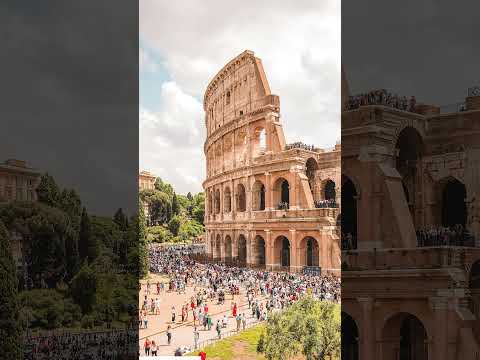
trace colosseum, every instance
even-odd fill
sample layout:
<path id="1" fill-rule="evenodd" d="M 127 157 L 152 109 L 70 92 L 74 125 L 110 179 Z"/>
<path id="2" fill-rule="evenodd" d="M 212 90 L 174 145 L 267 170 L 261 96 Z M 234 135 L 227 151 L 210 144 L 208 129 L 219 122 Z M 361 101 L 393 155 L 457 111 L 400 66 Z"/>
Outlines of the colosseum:
<path id="1" fill-rule="evenodd" d="M 212 260 L 272 270 L 328 272 L 339 272 L 341 251 L 337 222 L 340 200 L 340 144 L 329 152 L 298 142 L 287 145 L 280 120 L 280 101 L 278 96 L 272 94 L 261 61 L 250 51 L 245 51 L 224 66 L 208 85 L 204 98 L 205 122 L 208 134 L 203 148 L 206 158 L 207 178 L 203 184 L 206 194 L 205 216 L 207 251 Z"/>
<path id="2" fill-rule="evenodd" d="M 463 103 L 444 107 L 416 103 L 415 98 L 398 97 L 382 89 L 355 96 L 348 96 L 348 85 L 344 74 L 342 89 L 346 100 L 342 118 L 342 232 L 350 237 L 342 239 L 342 360 L 377 360 L 393 359 L 444 360 L 451 359 L 480 360 L 480 125 L 480 87 L 470 88 Z"/>

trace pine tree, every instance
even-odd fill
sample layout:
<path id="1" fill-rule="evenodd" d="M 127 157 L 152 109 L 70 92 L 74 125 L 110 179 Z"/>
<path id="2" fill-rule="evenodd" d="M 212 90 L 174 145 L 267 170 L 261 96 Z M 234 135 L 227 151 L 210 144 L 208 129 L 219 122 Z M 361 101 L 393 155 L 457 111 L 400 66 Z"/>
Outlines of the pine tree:
<path id="1" fill-rule="evenodd" d="M 122 208 L 119 208 L 116 212 L 114 216 L 114 222 L 119 226 L 120 230 L 125 231 L 127 230 L 128 224 L 128 219 L 123 212 Z"/>
<path id="2" fill-rule="evenodd" d="M 40 182 L 36 190 L 38 199 L 38 201 L 46 204 L 53 207 L 58 207 L 60 202 L 60 190 L 53 177 L 46 172 L 41 178 Z"/>
<path id="3" fill-rule="evenodd" d="M 173 193 L 172 204 L 172 215 L 174 216 L 179 214 L 180 210 L 180 209 L 177 197 L 175 193 Z"/>
<path id="4" fill-rule="evenodd" d="M 9 360 L 19 360 L 23 359 L 23 345 L 22 328 L 20 324 L 20 309 L 18 301 L 18 281 L 16 273 L 16 266 L 12 254 L 9 240 L 7 232 L 2 222 L 0 220 L 0 354 L 2 354 L 2 359 Z"/>
<path id="5" fill-rule="evenodd" d="M 82 213 L 80 226 L 79 243 L 79 251 L 81 262 L 88 258 L 88 262 L 93 262 L 97 255 L 97 249 L 96 238 L 92 235 L 92 231 L 90 218 L 84 206 Z"/>

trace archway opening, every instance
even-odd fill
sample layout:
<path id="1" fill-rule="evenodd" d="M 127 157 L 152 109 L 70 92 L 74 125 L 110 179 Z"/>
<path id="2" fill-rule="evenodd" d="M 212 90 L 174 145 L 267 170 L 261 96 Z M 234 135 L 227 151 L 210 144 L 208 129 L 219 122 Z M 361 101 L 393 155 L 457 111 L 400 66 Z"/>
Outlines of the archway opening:
<path id="1" fill-rule="evenodd" d="M 226 187 L 224 191 L 224 212 L 227 213 L 231 212 L 231 192 L 229 187 Z"/>
<path id="2" fill-rule="evenodd" d="M 246 239 L 244 235 L 240 234 L 238 238 L 237 249 L 238 256 L 238 260 L 239 264 L 244 265 L 242 266 L 246 265 L 247 259 L 247 248 Z"/>
<path id="3" fill-rule="evenodd" d="M 305 253 L 304 254 L 304 265 L 311 267 L 318 267 L 319 265 L 319 246 L 318 242 L 315 238 L 311 237 L 306 237 L 302 242 L 302 251 L 304 246 L 304 248 Z"/>
<path id="4" fill-rule="evenodd" d="M 239 212 L 245 212 L 246 210 L 246 193 L 245 188 L 243 184 L 239 184 L 238 183 L 237 188 L 236 199 L 237 197 L 236 206 L 236 210 Z"/>
<path id="5" fill-rule="evenodd" d="M 266 150 L 266 133 L 264 128 L 260 126 L 255 129 L 254 132 L 252 147 L 254 157 L 264 154 Z"/>
<path id="6" fill-rule="evenodd" d="M 252 206 L 253 210 L 258 211 L 265 210 L 265 187 L 261 181 L 257 180 L 253 185 L 252 189 L 253 197 L 253 201 Z"/>
<path id="7" fill-rule="evenodd" d="M 232 249 L 232 241 L 230 236 L 228 234 L 225 238 L 225 257 L 227 261 L 231 261 L 233 256 Z"/>
<path id="8" fill-rule="evenodd" d="M 428 354 L 427 333 L 425 328 L 421 321 L 414 315 L 407 313 L 399 313 L 389 319 L 385 324 L 383 331 L 383 337 L 384 339 L 382 352 L 385 359 L 414 360 L 428 360 Z"/>
<path id="9" fill-rule="evenodd" d="M 264 266 L 266 263 L 266 259 L 265 242 L 263 238 L 259 235 L 257 235 L 254 240 L 254 244 L 253 251 L 254 251 L 253 256 L 255 265 Z"/>
<path id="10" fill-rule="evenodd" d="M 221 236 L 218 234 L 216 238 L 216 243 L 215 258 L 217 259 L 221 259 Z"/>
<path id="11" fill-rule="evenodd" d="M 342 248 L 345 250 L 357 248 L 357 198 L 358 194 L 355 186 L 351 179 L 344 175 L 342 175 L 342 208 L 341 217 L 342 239 Z"/>
<path id="12" fill-rule="evenodd" d="M 359 360 L 359 347 L 358 343 L 359 333 L 357 325 L 355 321 L 351 316 L 344 312 L 341 312 L 341 360 Z"/>
<path id="13" fill-rule="evenodd" d="M 289 208 L 290 206 L 290 196 L 289 191 L 290 189 L 289 184 L 287 180 L 283 178 L 280 178 L 276 180 L 273 188 L 274 202 L 276 205 L 277 209 L 281 209 L 285 210 Z"/>
<path id="14" fill-rule="evenodd" d="M 325 184 L 324 192 L 324 196 L 325 200 L 331 201 L 335 201 L 336 197 L 335 182 L 331 180 L 327 180 L 327 181 Z"/>
<path id="15" fill-rule="evenodd" d="M 466 192 L 466 186 L 456 179 L 450 177 L 443 188 L 442 197 L 442 225 L 446 227 L 452 227 L 459 225 L 465 227 L 467 219 Z"/>
<path id="16" fill-rule="evenodd" d="M 290 243 L 288 239 L 284 236 L 278 236 L 280 237 L 276 238 L 274 246 L 275 250 L 275 263 L 284 268 L 289 267 L 290 265 Z"/>
<path id="17" fill-rule="evenodd" d="M 220 213 L 220 193 L 219 189 L 216 189 L 215 192 L 214 203 L 215 201 L 215 213 L 218 214 Z"/>

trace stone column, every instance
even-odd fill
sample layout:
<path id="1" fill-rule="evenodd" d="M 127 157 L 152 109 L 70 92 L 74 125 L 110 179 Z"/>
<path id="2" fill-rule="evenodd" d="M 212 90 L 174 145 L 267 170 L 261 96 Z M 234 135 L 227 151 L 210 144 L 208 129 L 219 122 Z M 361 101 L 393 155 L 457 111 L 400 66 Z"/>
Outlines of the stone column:
<path id="1" fill-rule="evenodd" d="M 300 270 L 300 264 L 298 263 L 297 254 L 296 230 L 295 229 L 289 229 L 290 235 L 290 271 L 297 272 Z"/>
<path id="2" fill-rule="evenodd" d="M 250 266 L 252 264 L 252 260 L 251 258 L 252 254 L 251 247 L 251 231 L 247 232 L 246 241 L 246 260 L 247 266 Z"/>
<path id="3" fill-rule="evenodd" d="M 448 354 L 448 299 L 443 297 L 430 298 L 434 312 L 435 323 L 434 334 L 434 346 L 433 346 L 435 353 L 431 355 L 429 353 L 429 357 L 431 356 L 436 360 L 445 360 L 449 359 Z"/>
<path id="4" fill-rule="evenodd" d="M 375 348 L 375 334 L 374 311 L 373 307 L 374 305 L 374 299 L 371 297 L 367 297 L 363 298 L 357 298 L 362 310 L 362 322 L 361 324 L 359 344 L 359 351 L 360 359 L 376 359 Z"/>
<path id="5" fill-rule="evenodd" d="M 274 268 L 274 250 L 271 237 L 271 233 L 270 229 L 265 229 L 265 245 L 266 257 L 265 261 L 266 267 L 269 271 L 270 270 Z"/>
<path id="6" fill-rule="evenodd" d="M 233 180 L 230 180 L 231 190 L 231 203 L 232 215 L 232 219 L 233 221 L 236 217 L 236 191 L 235 184 Z"/>
<path id="7" fill-rule="evenodd" d="M 220 189 L 220 217 L 221 221 L 223 221 L 224 215 L 224 191 L 225 187 L 223 182 L 222 184 L 219 185 Z"/>
<path id="8" fill-rule="evenodd" d="M 274 209 L 273 200 L 273 194 L 272 183 L 271 185 L 272 178 L 271 173 L 267 172 L 265 174 L 265 209 L 266 211 L 270 211 Z"/>

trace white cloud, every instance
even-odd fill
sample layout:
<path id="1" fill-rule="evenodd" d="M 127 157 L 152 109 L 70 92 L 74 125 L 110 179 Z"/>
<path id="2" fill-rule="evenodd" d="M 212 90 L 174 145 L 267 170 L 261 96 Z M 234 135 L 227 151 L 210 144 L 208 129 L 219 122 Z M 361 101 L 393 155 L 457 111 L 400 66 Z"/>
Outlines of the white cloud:
<path id="1" fill-rule="evenodd" d="M 140 169 L 152 171 L 156 175 L 173 184 L 179 193 L 195 192 L 202 191 L 201 182 L 205 175 L 205 164 L 202 150 L 205 133 L 202 122 L 203 114 L 202 104 L 192 96 L 184 93 L 175 82 L 166 82 L 162 84 L 159 100 L 161 111 L 153 112 L 147 109 L 140 109 L 139 119 L 140 123 Z"/>
<path id="2" fill-rule="evenodd" d="M 154 72 L 158 70 L 158 66 L 147 51 L 141 47 L 139 49 L 139 65 L 140 71 L 150 72 Z"/>
<path id="3" fill-rule="evenodd" d="M 332 147 L 340 137 L 340 0 L 313 0 L 282 2 L 270 0 L 259 2 L 251 0 L 242 2 L 241 6 L 232 8 L 230 3 L 217 0 L 208 1 L 208 7 L 200 2 L 141 0 L 140 5 L 140 36 L 142 41 L 161 56 L 163 65 L 175 83 L 177 91 L 193 98 L 202 99 L 205 88 L 214 75 L 231 59 L 246 49 L 253 50 L 262 60 L 273 93 L 280 96 L 282 120 L 288 142 L 302 141 L 322 147 Z M 194 134 L 181 125 L 174 127 L 178 116 L 174 113 L 165 113 L 166 109 L 162 108 L 163 124 L 169 125 L 165 131 L 185 131 L 184 138 L 196 137 L 197 150 L 201 150 L 200 166 L 203 170 L 205 160 L 202 153 L 204 137 L 204 121 L 203 110 L 189 126 L 198 132 Z M 188 163 L 192 170 L 199 166 L 195 156 Z M 187 179 L 177 179 L 174 183 L 187 183 Z M 198 178 L 193 170 L 188 173 Z M 177 154 L 164 154 L 164 156 L 177 156 Z M 153 167 L 154 163 L 146 165 Z"/>

